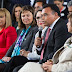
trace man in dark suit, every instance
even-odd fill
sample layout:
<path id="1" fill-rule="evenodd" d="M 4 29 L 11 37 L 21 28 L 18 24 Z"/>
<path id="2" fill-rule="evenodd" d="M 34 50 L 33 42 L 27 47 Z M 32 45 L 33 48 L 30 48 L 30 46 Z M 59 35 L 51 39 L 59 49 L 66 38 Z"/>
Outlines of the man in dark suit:
<path id="1" fill-rule="evenodd" d="M 43 63 L 49 59 L 51 59 L 54 53 L 62 46 L 63 46 L 63 45 L 66 40 L 70 35 L 67 30 L 67 25 L 66 27 L 65 21 L 60 18 L 60 12 L 57 6 L 53 4 L 49 4 L 51 5 L 44 5 L 42 11 L 42 16 L 43 24 L 44 24 L 48 25 L 51 30 L 46 44 L 44 49 L 43 58 L 44 59 L 40 60 L 40 63 Z M 41 46 L 41 38 L 38 37 L 35 41 L 35 45 L 37 46 Z M 43 46 L 42 47 L 43 49 Z"/>

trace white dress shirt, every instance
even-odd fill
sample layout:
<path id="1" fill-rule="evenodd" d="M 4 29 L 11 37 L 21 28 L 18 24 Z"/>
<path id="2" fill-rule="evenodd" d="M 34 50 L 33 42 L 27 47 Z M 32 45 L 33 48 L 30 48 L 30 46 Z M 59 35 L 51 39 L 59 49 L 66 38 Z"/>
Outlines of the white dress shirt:
<path id="1" fill-rule="evenodd" d="M 32 52 L 27 54 L 29 55 L 27 56 L 28 60 L 36 60 L 40 58 L 40 55 L 37 54 L 37 49 L 36 51 L 37 47 L 35 45 L 35 43 L 32 48 Z M 42 31 L 41 37 L 43 37 L 45 32 L 48 27 L 45 27 Z M 39 38 L 39 31 L 38 31 L 35 36 L 35 40 L 38 36 Z M 42 44 L 44 42 L 42 39 Z"/>

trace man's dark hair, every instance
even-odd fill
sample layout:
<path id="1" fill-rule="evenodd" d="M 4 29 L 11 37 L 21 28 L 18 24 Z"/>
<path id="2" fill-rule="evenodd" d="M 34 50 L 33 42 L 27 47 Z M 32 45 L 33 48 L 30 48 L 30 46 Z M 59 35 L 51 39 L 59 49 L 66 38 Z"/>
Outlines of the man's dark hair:
<path id="1" fill-rule="evenodd" d="M 46 0 L 36 0 L 36 4 L 38 2 L 42 2 L 42 6 L 46 4 Z"/>
<path id="2" fill-rule="evenodd" d="M 37 2 L 42 2 L 42 6 L 46 4 L 46 0 L 35 0 L 35 3 L 34 1 L 33 8 L 34 6 Z"/>
<path id="3" fill-rule="evenodd" d="M 53 10 L 53 11 L 58 13 L 58 16 L 60 16 L 60 11 L 58 7 L 57 8 L 56 4 L 45 4 L 43 7 L 43 9 L 49 7 Z"/>

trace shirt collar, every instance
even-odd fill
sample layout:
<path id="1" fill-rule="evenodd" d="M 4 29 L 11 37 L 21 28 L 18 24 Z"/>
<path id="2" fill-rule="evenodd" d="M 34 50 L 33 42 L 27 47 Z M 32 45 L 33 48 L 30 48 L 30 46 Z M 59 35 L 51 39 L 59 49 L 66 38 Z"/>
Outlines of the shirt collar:
<path id="1" fill-rule="evenodd" d="M 61 18 L 59 16 L 52 24 L 49 28 L 52 30 L 57 21 Z"/>

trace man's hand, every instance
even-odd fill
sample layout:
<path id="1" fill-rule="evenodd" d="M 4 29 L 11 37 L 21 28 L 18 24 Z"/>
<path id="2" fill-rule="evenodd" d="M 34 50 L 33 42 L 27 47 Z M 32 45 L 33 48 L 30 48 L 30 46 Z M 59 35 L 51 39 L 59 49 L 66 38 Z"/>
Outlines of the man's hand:
<path id="1" fill-rule="evenodd" d="M 36 47 L 39 47 L 37 46 L 41 47 L 42 43 L 42 39 L 38 37 L 34 40 L 36 41 L 34 42 Z"/>
<path id="2" fill-rule="evenodd" d="M 30 51 L 26 51 L 23 49 L 21 50 L 20 51 L 20 55 L 23 56 L 27 57 L 28 53 L 30 53 Z"/>
<path id="3" fill-rule="evenodd" d="M 43 63 L 42 67 L 45 71 L 50 72 L 51 72 L 52 67 L 53 63 L 51 60 L 47 60 L 47 62 Z"/>

